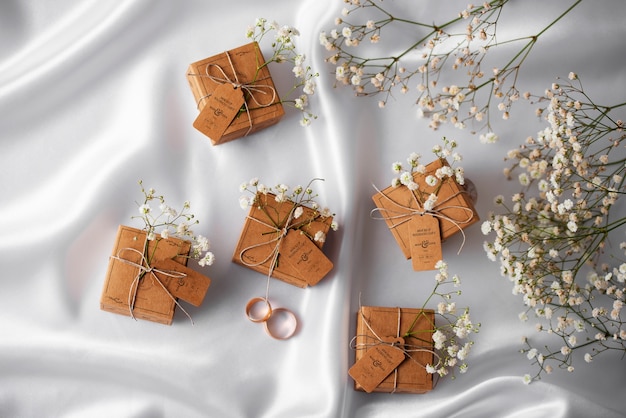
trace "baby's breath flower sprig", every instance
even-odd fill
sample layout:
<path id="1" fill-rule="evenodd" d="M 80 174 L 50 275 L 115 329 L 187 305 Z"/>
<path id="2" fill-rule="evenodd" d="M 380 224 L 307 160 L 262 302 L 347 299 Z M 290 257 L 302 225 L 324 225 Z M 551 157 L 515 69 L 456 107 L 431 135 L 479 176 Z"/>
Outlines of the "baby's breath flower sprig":
<path id="1" fill-rule="evenodd" d="M 394 162 L 391 170 L 399 176 L 392 179 L 391 184 L 394 187 L 407 187 L 414 195 L 425 210 L 431 210 L 437 204 L 437 193 L 444 182 L 449 178 L 454 178 L 458 184 L 462 185 L 465 183 L 463 167 L 457 165 L 462 159 L 462 155 L 455 151 L 458 145 L 456 141 L 442 137 L 443 146 L 438 144 L 432 147 L 432 151 L 436 158 L 442 159 L 451 159 L 451 165 L 444 165 L 436 170 L 435 175 L 426 175 L 425 182 L 429 187 L 434 187 L 433 191 L 427 194 L 421 189 L 419 185 L 414 179 L 413 174 L 418 173 L 422 174 L 426 173 L 426 166 L 420 162 L 422 157 L 419 153 L 411 153 L 407 158 L 408 167 L 401 162 Z"/>
<path id="2" fill-rule="evenodd" d="M 289 91 L 285 94 L 281 94 L 281 102 L 292 106 L 302 112 L 301 125 L 307 126 L 318 117 L 309 110 L 309 97 L 314 94 L 316 86 L 315 78 L 319 77 L 319 73 L 313 71 L 310 65 L 306 64 L 306 55 L 297 52 L 294 38 L 301 34 L 295 27 L 281 26 L 276 22 L 269 22 L 264 18 L 258 18 L 253 26 L 247 28 L 246 37 L 260 43 L 269 33 L 275 33 L 271 44 L 272 55 L 263 66 L 273 63 L 289 63 L 293 65 L 292 71 L 296 81 Z"/>
<path id="3" fill-rule="evenodd" d="M 276 202 L 294 205 L 294 209 L 284 216 L 292 216 L 293 220 L 291 228 L 300 230 L 306 234 L 306 230 L 300 229 L 316 220 L 335 216 L 328 207 L 321 207 L 316 200 L 319 195 L 313 191 L 312 186 L 313 182 L 323 179 L 313 179 L 305 186 L 298 185 L 292 188 L 282 183 L 273 187 L 267 186 L 260 182 L 258 178 L 252 178 L 251 180 L 240 185 L 240 191 L 247 194 L 240 197 L 240 206 L 244 209 L 254 206 L 264 211 L 268 218 L 272 220 L 275 227 L 281 229 L 286 225 L 287 219 L 281 219 L 278 210 L 272 205 L 268 205 L 268 199 L 272 199 Z M 315 236 L 309 238 L 315 241 L 324 242 L 326 238 L 322 231 L 318 231 Z M 338 231 L 338 223 L 333 219 L 330 226 L 333 231 Z M 305 214 L 304 208 L 313 209 Z M 271 215 L 267 210 L 273 210 Z"/>
<path id="4" fill-rule="evenodd" d="M 431 293 L 422 306 L 422 310 L 426 308 L 434 297 L 439 299 L 435 313 L 435 320 L 430 330 L 414 330 L 415 325 L 421 317 L 417 316 L 407 332 L 402 336 L 406 338 L 410 336 L 420 339 L 420 333 L 427 332 L 432 332 L 432 339 L 434 343 L 434 363 L 426 365 L 426 371 L 431 374 L 437 374 L 441 377 L 450 374 L 453 379 L 455 370 L 462 374 L 469 370 L 466 360 L 474 343 L 471 339 L 471 334 L 479 332 L 481 324 L 472 322 L 469 307 L 457 308 L 454 297 L 461 294 L 460 286 L 461 281 L 458 275 L 449 276 L 447 263 L 441 259 L 436 265 L 438 271 L 435 276 L 435 285 Z M 446 290 L 452 285 L 453 290 Z"/>
<path id="5" fill-rule="evenodd" d="M 214 254 L 210 251 L 210 241 L 204 236 L 195 234 L 191 228 L 199 223 L 194 214 L 189 212 L 191 207 L 189 201 L 185 201 L 181 211 L 179 212 L 167 204 L 163 195 L 157 195 L 153 188 L 145 189 L 141 180 L 139 182 L 144 198 L 143 202 L 138 204 L 138 208 L 140 215 L 131 217 L 132 219 L 139 218 L 144 222 L 143 230 L 146 232 L 148 241 L 152 241 L 158 239 L 157 235 L 164 240 L 172 237 L 190 241 L 192 245 L 190 255 L 184 255 L 185 257 L 197 260 L 198 264 L 202 266 L 212 265 L 215 259 Z M 151 203 L 158 203 L 159 212 L 154 212 Z"/>
<path id="6" fill-rule="evenodd" d="M 511 179 L 515 172 L 522 189 L 508 200 L 499 195 L 494 202 L 501 209 L 482 224 L 482 233 L 496 236 L 483 244 L 487 255 L 493 261 L 499 259 L 501 273 L 513 282 L 513 292 L 522 296 L 525 307 L 519 318 L 526 320 L 533 314 L 538 320 L 536 330 L 558 338 L 555 346 L 535 347 L 534 338 L 525 338 L 523 352 L 539 369 L 534 376 L 528 375 L 525 382 L 540 379 L 542 374 L 552 372 L 554 366 L 570 371 L 574 370 L 572 353 L 582 351 L 587 362 L 604 351 L 617 350 L 626 355 L 626 321 L 622 308 L 626 300 L 626 242 L 621 242 L 618 254 L 609 252 L 613 237 L 622 240 L 626 227 L 626 215 L 620 203 L 625 193 L 626 164 L 625 137 L 622 119 L 626 102 L 610 106 L 596 104 L 585 92 L 577 75 L 571 72 L 568 78 L 553 84 L 536 102 L 548 105 L 537 112 L 547 120 L 549 126 L 526 140 L 525 144 L 509 152 L 507 158 L 512 161 L 511 167 L 505 169 L 505 175 Z"/>
<path id="7" fill-rule="evenodd" d="M 342 11 L 342 16 L 335 19 L 336 28 L 320 34 L 320 42 L 331 54 L 325 60 L 335 66 L 335 85 L 350 85 L 358 96 L 384 95 L 378 104 L 382 109 L 397 88 L 403 94 L 416 88 L 419 113 L 430 118 L 430 128 L 435 129 L 447 122 L 462 130 L 469 123 L 480 126 L 477 130 L 491 130 L 490 115 L 492 101 L 497 101 L 496 106 L 504 119 L 509 119 L 511 105 L 520 98 L 517 82 L 521 67 L 540 37 L 582 1 L 577 0 L 543 29 L 534 34 L 506 40 L 498 32 L 498 22 L 509 0 L 490 0 L 478 5 L 469 4 L 466 8 L 443 23 L 422 22 L 398 17 L 379 0 L 343 0 L 348 4 Z M 377 44 L 383 40 L 388 30 L 394 33 L 393 29 L 407 30 L 406 42 L 398 44 L 398 37 L 390 47 L 393 52 L 385 56 L 380 51 L 380 47 L 369 49 L 366 43 Z M 501 45 L 511 46 L 520 45 L 512 54 L 490 70 L 486 69 L 488 52 Z M 494 140 L 498 136 L 491 135 L 485 139 Z M 415 86 L 412 81 L 413 77 L 419 79 Z M 447 84 L 440 86 L 440 81 L 445 79 Z"/>

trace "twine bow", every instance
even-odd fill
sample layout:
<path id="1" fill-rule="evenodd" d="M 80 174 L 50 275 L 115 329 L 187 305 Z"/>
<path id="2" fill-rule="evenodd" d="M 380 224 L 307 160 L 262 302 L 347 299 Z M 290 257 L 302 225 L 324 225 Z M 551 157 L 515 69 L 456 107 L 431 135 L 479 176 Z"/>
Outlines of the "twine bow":
<path id="1" fill-rule="evenodd" d="M 398 316 L 396 334 L 394 341 L 389 341 L 384 339 L 376 333 L 363 313 L 361 307 L 359 307 L 359 312 L 361 319 L 372 335 L 366 334 L 354 336 L 350 343 L 350 348 L 356 350 L 367 350 L 375 346 L 384 345 L 392 346 L 402 351 L 407 359 L 415 363 L 426 370 L 426 365 L 422 364 L 412 356 L 412 353 L 426 352 L 436 355 L 433 350 L 418 345 L 408 344 L 404 341 L 401 335 L 401 309 L 397 307 Z M 394 368 L 394 387 L 391 393 L 395 393 L 397 389 L 398 368 Z M 356 343 L 357 339 L 364 339 L 364 342 Z"/>
<path id="2" fill-rule="evenodd" d="M 248 93 L 249 96 L 256 106 L 261 108 L 271 106 L 275 100 L 277 94 L 275 89 L 271 85 L 265 84 L 256 84 L 254 80 L 250 83 L 241 83 L 239 80 L 229 53 L 225 50 L 225 54 L 229 62 L 235 80 L 230 79 L 220 65 L 209 63 L 205 69 L 205 74 L 193 74 L 189 73 L 188 75 L 193 76 L 206 77 L 218 84 L 230 84 L 235 88 L 240 88 Z M 262 89 L 269 89 L 272 93 L 272 99 L 267 103 L 260 103 L 255 96 L 254 93 L 269 94 Z M 248 105 L 247 100 L 244 100 L 244 105 L 249 123 L 249 128 L 244 136 L 248 135 L 252 129 L 253 124 Z M 219 77 L 211 75 L 209 70 L 212 66 L 216 68 L 221 72 L 222 77 Z M 201 101 L 209 98 L 212 94 L 210 93 L 199 98 L 196 105 L 199 107 Z"/>
<path id="3" fill-rule="evenodd" d="M 239 257 L 242 263 L 249 267 L 255 267 L 265 263 L 271 259 L 272 261 L 269 268 L 269 275 L 270 277 L 276 265 L 280 247 L 282 240 L 287 234 L 289 230 L 297 227 L 296 225 L 292 225 L 291 222 L 297 205 L 294 206 L 289 213 L 283 227 L 281 227 L 267 223 L 259 219 L 254 218 L 247 215 L 246 218 L 261 224 L 272 230 L 276 235 L 275 237 L 267 241 L 249 246 L 241 250 Z M 244 253 L 253 249 L 272 244 L 275 243 L 274 247 L 267 257 L 258 262 L 250 263 L 244 260 Z"/>
<path id="4" fill-rule="evenodd" d="M 152 280 L 157 282 L 168 296 L 185 314 L 189 319 L 193 325 L 193 320 L 189 313 L 180 305 L 176 299 L 167 289 L 158 277 L 156 273 L 169 277 L 180 279 L 188 276 L 184 273 L 175 271 L 159 269 L 150 265 L 143 252 L 133 248 L 126 247 L 119 250 L 116 255 L 109 256 L 113 259 L 139 269 L 133 280 L 129 289 L 128 302 L 130 316 L 135 319 L 133 312 L 134 307 L 140 282 L 146 274 L 152 275 Z M 140 257 L 140 262 L 135 262 L 123 257 L 122 254 L 127 251 L 137 253 Z"/>
<path id="5" fill-rule="evenodd" d="M 400 220 L 400 222 L 394 224 L 389 228 L 395 228 L 411 220 L 412 216 L 428 214 L 434 217 L 448 221 L 458 229 L 462 236 L 462 242 L 458 251 L 457 256 L 462 250 L 466 240 L 465 234 L 461 225 L 470 222 L 474 216 L 473 210 L 465 206 L 457 205 L 442 205 L 463 193 L 467 191 L 461 190 L 449 196 L 445 200 L 436 203 L 435 207 L 431 209 L 424 209 L 413 192 L 410 193 L 418 207 L 418 209 L 403 205 L 395 201 L 373 185 L 374 189 L 385 199 L 393 205 L 402 210 L 396 210 L 385 208 L 374 208 L 370 213 L 371 218 L 377 220 Z M 469 213 L 469 217 L 464 220 L 456 220 L 442 213 L 445 209 L 459 209 Z M 389 213 L 392 215 L 376 217 L 373 214 L 377 212 L 382 212 Z"/>

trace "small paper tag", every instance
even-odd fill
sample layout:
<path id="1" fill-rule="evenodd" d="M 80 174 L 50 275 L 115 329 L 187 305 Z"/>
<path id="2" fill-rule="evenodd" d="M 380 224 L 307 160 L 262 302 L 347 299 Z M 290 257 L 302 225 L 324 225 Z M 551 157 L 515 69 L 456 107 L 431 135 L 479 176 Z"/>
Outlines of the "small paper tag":
<path id="1" fill-rule="evenodd" d="M 333 264 L 317 246 L 305 235 L 299 231 L 291 229 L 282 240 L 280 250 L 281 259 L 285 260 L 295 268 L 299 272 L 301 277 L 306 281 L 309 286 L 315 285 L 333 268 Z"/>
<path id="2" fill-rule="evenodd" d="M 155 271 L 156 275 L 166 288 L 174 297 L 179 298 L 196 306 L 201 306 L 211 282 L 209 278 L 185 266 L 170 259 L 156 260 L 154 267 L 165 272 L 174 272 L 174 276 Z M 184 277 L 176 277 L 176 273 L 185 273 Z"/>
<path id="3" fill-rule="evenodd" d="M 427 214 L 422 215 L 414 215 L 408 224 L 412 266 L 415 271 L 434 270 L 437 262 L 442 259 L 442 252 L 439 222 L 434 216 Z"/>
<path id="4" fill-rule="evenodd" d="M 367 393 L 371 393 L 379 384 L 403 362 L 405 358 L 405 354 L 401 349 L 391 345 L 384 345 L 377 345 L 368 349 L 365 353 L 349 370 L 349 374 Z"/>
<path id="5" fill-rule="evenodd" d="M 219 140 L 237 115 L 244 103 L 245 102 L 242 89 L 229 83 L 219 84 L 208 99 L 206 104 L 196 119 L 193 124 L 194 127 L 215 141 Z"/>

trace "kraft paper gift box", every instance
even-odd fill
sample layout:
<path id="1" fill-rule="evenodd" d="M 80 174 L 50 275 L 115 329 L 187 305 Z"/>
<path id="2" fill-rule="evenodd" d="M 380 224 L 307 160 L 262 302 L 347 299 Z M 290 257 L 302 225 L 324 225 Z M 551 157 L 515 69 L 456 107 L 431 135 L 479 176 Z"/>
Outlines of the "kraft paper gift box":
<path id="1" fill-rule="evenodd" d="M 178 297 L 196 306 L 201 306 L 210 283 L 210 279 L 186 266 L 191 246 L 189 241 L 170 237 L 166 239 L 159 237 L 147 242 L 149 246 L 144 254 L 146 231 L 120 225 L 109 263 L 100 302 L 101 310 L 129 316 L 131 300 L 135 299 L 132 313 L 135 318 L 147 320 L 167 325 L 172 323 Z M 140 270 L 140 265 L 148 269 L 148 265 L 153 268 L 154 274 Z"/>
<path id="2" fill-rule="evenodd" d="M 443 159 L 437 159 L 426 166 L 426 172 L 422 174 L 415 172 L 413 176 L 415 182 L 419 185 L 419 189 L 424 195 L 424 200 L 430 194 L 436 191 L 438 198 L 432 212 L 439 224 L 441 242 L 480 220 L 469 194 L 464 187 L 458 184 L 454 178 L 445 178 L 440 187 L 437 191 L 437 186 L 430 186 L 426 184 L 425 179 L 429 174 L 433 176 L 437 169 L 449 164 Z M 372 196 L 373 201 L 380 211 L 380 216 L 386 223 L 406 258 L 411 258 L 410 234 L 409 221 L 412 217 L 421 216 L 413 212 L 421 210 L 411 192 L 407 187 L 403 186 L 394 187 L 390 186 Z"/>
<path id="3" fill-rule="evenodd" d="M 213 145 L 221 144 L 265 128 L 277 123 L 284 116 L 284 110 L 267 65 L 257 42 L 253 42 L 193 63 L 189 66 L 186 76 L 200 113 L 194 123 L 194 127 L 209 137 Z M 206 107 L 218 87 L 234 84 L 240 85 L 247 107 L 247 112 L 244 106 L 240 106 L 238 111 L 221 135 L 213 132 L 212 126 L 217 109 L 210 109 Z"/>
<path id="4" fill-rule="evenodd" d="M 422 394 L 433 389 L 433 375 L 428 373 L 425 368 L 427 364 L 433 364 L 433 354 L 434 344 L 432 338 L 434 326 L 434 311 L 425 309 L 361 306 L 357 314 L 356 336 L 354 340 L 355 362 L 348 373 L 355 379 L 354 390 L 370 392 L 405 393 Z M 386 362 L 396 355 L 398 360 L 393 364 L 400 363 L 395 367 Z M 411 330 L 417 332 L 414 336 L 404 337 L 401 341 L 397 340 Z M 383 370 L 386 365 L 392 366 Z M 396 340 L 396 345 L 390 345 Z M 382 379 L 380 383 L 375 383 Z"/>
<path id="5" fill-rule="evenodd" d="M 303 214 L 297 219 L 288 219 L 295 206 L 292 201 L 276 202 L 275 195 L 271 193 L 263 194 L 259 193 L 256 198 L 256 202 L 262 202 L 261 207 L 257 204 L 251 206 L 231 261 L 266 275 L 272 270 L 271 276 L 301 288 L 315 285 L 332 269 L 333 264 L 322 252 L 323 243 L 312 239 L 319 230 L 326 236 L 332 223 L 332 216 L 322 217 L 319 212 L 303 205 Z M 278 250 L 278 255 L 276 259 L 271 256 Z M 281 236 L 286 231 L 287 235 Z"/>

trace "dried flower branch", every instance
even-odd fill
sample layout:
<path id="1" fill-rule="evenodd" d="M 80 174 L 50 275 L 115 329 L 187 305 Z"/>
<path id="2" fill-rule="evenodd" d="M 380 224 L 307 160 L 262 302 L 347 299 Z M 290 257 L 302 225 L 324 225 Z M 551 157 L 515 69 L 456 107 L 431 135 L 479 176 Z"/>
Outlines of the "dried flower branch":
<path id="1" fill-rule="evenodd" d="M 426 365 L 426 371 L 431 374 L 437 374 L 442 377 L 450 374 L 453 379 L 455 370 L 462 374 L 468 370 L 468 366 L 465 362 L 474 343 L 470 338 L 472 333 L 479 333 L 480 323 L 474 324 L 471 319 L 469 307 L 458 309 L 453 299 L 455 295 L 461 295 L 460 285 L 461 281 L 458 275 L 449 276 L 447 263 L 440 259 L 436 266 L 438 271 L 435 277 L 436 283 L 430 295 L 424 302 L 421 309 L 426 309 L 432 299 L 436 297 L 440 299 L 435 312 L 435 322 L 430 330 L 413 330 L 420 317 L 417 316 L 407 332 L 402 336 L 405 338 L 410 336 L 419 339 L 420 333 L 431 332 L 434 345 L 434 363 Z M 443 288 L 453 286 L 456 290 L 447 291 Z"/>
<path id="2" fill-rule="evenodd" d="M 610 106 L 596 104 L 585 92 L 576 74 L 570 72 L 569 79 L 552 85 L 538 101 L 550 103 L 538 111 L 550 125 L 507 155 L 513 166 L 504 170 L 509 179 L 517 170 L 522 190 L 508 201 L 501 195 L 495 199 L 501 213 L 492 215 L 482 226 L 484 235 L 495 234 L 493 241 L 485 242 L 485 249 L 489 258 L 495 261 L 498 256 L 502 274 L 514 282 L 513 292 L 521 296 L 527 309 L 519 315 L 525 321 L 532 312 L 538 318 L 537 331 L 559 338 L 559 344 L 534 347 L 533 339 L 524 339 L 526 346 L 522 351 L 538 366 L 538 373 L 524 377 L 527 383 L 553 370 L 553 365 L 573 372 L 574 351 L 584 351 L 587 363 L 601 353 L 612 349 L 626 353 L 626 322 L 622 311 L 626 290 L 626 243 L 623 236 L 626 225 L 626 212 L 618 204 L 625 193 L 626 157 L 622 116 L 626 102 Z M 618 253 L 611 253 L 611 238 L 622 240 Z"/>
<path id="3" fill-rule="evenodd" d="M 240 191 L 249 193 L 252 195 L 242 195 L 239 200 L 242 209 L 246 209 L 252 206 L 256 206 L 266 211 L 268 199 L 272 199 L 279 203 L 288 203 L 294 205 L 292 213 L 287 215 L 293 217 L 294 223 L 299 229 L 311 222 L 319 218 L 327 218 L 331 216 L 336 216 L 326 207 L 321 207 L 316 201 L 317 195 L 310 186 L 316 179 L 312 180 L 306 187 L 299 185 L 293 188 L 281 183 L 272 188 L 260 183 L 258 178 L 253 178 L 249 182 L 245 182 L 240 185 Z M 267 217 L 274 221 L 277 228 L 284 228 L 288 219 L 277 219 L 278 213 L 276 210 L 274 216 L 266 212 Z M 316 235 L 310 238 L 315 241 L 324 242 L 326 238 L 322 232 L 318 231 Z M 337 223 L 334 219 L 331 224 L 331 229 L 335 231 L 339 228 Z M 304 209 L 305 207 L 313 209 L 309 216 L 305 215 Z M 304 215 L 306 219 L 302 218 Z"/>
<path id="4" fill-rule="evenodd" d="M 132 219 L 139 218 L 144 222 L 144 226 L 143 230 L 146 231 L 147 239 L 151 241 L 157 239 L 157 234 L 163 239 L 167 239 L 173 237 L 191 241 L 192 245 L 190 254 L 185 257 L 197 260 L 200 266 L 212 265 L 215 259 L 214 255 L 210 250 L 210 243 L 208 239 L 201 235 L 195 235 L 191 227 L 199 222 L 193 214 L 189 213 L 190 207 L 190 203 L 186 200 L 180 212 L 166 204 L 164 197 L 161 195 L 156 195 L 154 188 L 144 189 L 142 181 L 138 181 L 144 196 L 143 203 L 138 204 L 139 216 L 133 216 Z M 154 201 L 158 202 L 160 212 L 156 215 L 150 204 Z"/>
<path id="5" fill-rule="evenodd" d="M 348 5 L 334 22 L 338 27 L 320 34 L 320 43 L 332 54 L 325 59 L 335 66 L 336 84 L 351 85 L 358 96 L 384 95 L 378 103 L 382 109 L 397 88 L 404 94 L 416 88 L 419 113 L 430 118 L 430 127 L 435 130 L 443 123 L 447 122 L 462 130 L 468 123 L 480 125 L 477 131 L 492 131 L 490 112 L 494 99 L 503 119 L 508 119 L 512 105 L 520 96 L 517 83 L 522 65 L 541 36 L 579 4 L 583 0 L 578 0 L 536 34 L 503 40 L 498 34 L 498 22 L 509 0 L 486 1 L 480 5 L 471 5 L 443 23 L 425 22 L 398 17 L 380 0 L 344 0 Z M 367 43 L 379 44 L 392 29 L 406 30 L 408 36 L 402 39 L 396 37 L 388 55 L 381 55 L 380 48 L 366 47 Z M 486 58 L 489 52 L 502 45 L 521 45 L 499 64 L 491 65 Z M 412 78 L 418 78 L 417 83 L 413 84 Z"/>
<path id="6" fill-rule="evenodd" d="M 264 65 L 272 63 L 291 63 L 293 67 L 292 71 L 296 79 L 295 83 L 290 90 L 285 94 L 281 94 L 281 102 L 284 104 L 289 104 L 302 112 L 302 118 L 300 121 L 301 126 L 307 126 L 318 117 L 308 110 L 309 102 L 309 96 L 313 95 L 316 87 L 315 78 L 319 77 L 319 73 L 313 71 L 309 65 L 306 65 L 306 56 L 297 52 L 294 38 L 299 36 L 299 32 L 295 27 L 285 26 L 281 26 L 276 22 L 268 23 L 267 19 L 263 18 L 257 18 L 254 26 L 250 26 L 247 30 L 246 37 L 260 43 L 269 34 L 275 32 L 273 40 L 271 44 L 273 54 Z M 294 93 L 298 93 L 297 97 L 293 99 L 290 98 Z"/>
<path id="7" fill-rule="evenodd" d="M 436 206 L 438 197 L 438 192 L 443 183 L 448 179 L 454 177 L 457 183 L 461 185 L 465 184 L 464 173 L 464 169 L 460 166 L 454 167 L 454 165 L 462 160 L 462 155 L 456 152 L 457 142 L 444 137 L 442 138 L 443 146 L 437 144 L 431 149 L 436 158 L 443 160 L 452 157 L 452 166 L 446 164 L 440 168 L 432 175 L 426 175 L 425 180 L 427 186 L 434 188 L 432 192 L 426 195 L 425 191 L 420 189 L 419 184 L 415 182 L 413 173 L 426 174 L 426 166 L 420 163 L 421 155 L 412 152 L 407 159 L 407 162 L 410 167 L 407 171 L 400 162 L 394 162 L 391 169 L 400 176 L 392 179 L 391 184 L 394 187 L 398 187 L 403 186 L 407 187 L 426 211 L 430 211 Z"/>

